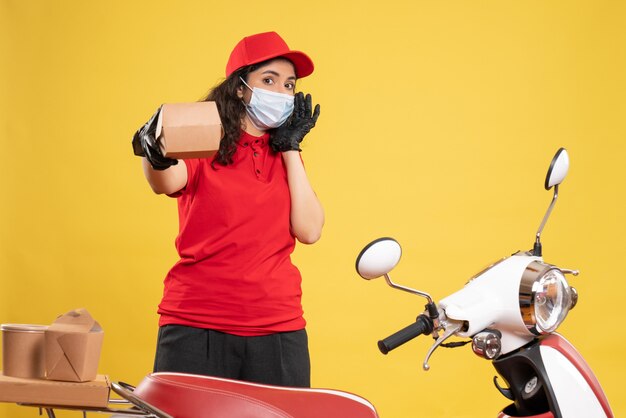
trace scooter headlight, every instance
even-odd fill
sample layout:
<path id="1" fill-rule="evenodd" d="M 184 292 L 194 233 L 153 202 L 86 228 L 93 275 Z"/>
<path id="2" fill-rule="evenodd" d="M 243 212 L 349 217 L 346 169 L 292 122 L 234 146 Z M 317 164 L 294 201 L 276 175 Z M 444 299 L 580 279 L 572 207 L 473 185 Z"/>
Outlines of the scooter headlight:
<path id="1" fill-rule="evenodd" d="M 568 290 L 568 285 L 562 272 L 557 269 L 551 269 L 545 274 L 535 283 L 534 294 L 534 307 L 538 329 L 546 333 L 554 332 L 566 316 L 571 305 L 571 299 Z"/>
<path id="2" fill-rule="evenodd" d="M 573 297 L 574 291 L 569 286 L 561 270 L 553 266 L 538 262 L 533 262 L 527 268 L 523 275 L 520 287 L 520 306 L 522 317 L 528 330 L 537 335 L 551 333 L 560 325 L 575 302 Z"/>

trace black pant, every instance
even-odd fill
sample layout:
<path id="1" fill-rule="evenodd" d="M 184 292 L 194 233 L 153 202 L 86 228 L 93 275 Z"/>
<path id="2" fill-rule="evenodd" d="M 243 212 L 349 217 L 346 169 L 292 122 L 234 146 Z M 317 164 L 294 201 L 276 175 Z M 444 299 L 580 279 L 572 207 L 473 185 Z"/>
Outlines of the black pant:
<path id="1" fill-rule="evenodd" d="M 308 347 L 308 338 L 305 330 L 272 334 L 263 336 L 245 337 L 233 335 L 211 330 L 178 325 L 166 325 L 159 329 L 154 369 L 155 372 L 164 371 L 207 375 L 275 385 L 299 387 L 310 387 L 310 361 Z"/>

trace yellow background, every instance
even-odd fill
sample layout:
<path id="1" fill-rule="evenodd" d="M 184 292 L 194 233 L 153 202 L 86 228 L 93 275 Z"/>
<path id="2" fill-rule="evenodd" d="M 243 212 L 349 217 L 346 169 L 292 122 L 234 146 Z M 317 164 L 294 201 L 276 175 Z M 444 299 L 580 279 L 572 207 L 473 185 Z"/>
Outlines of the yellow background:
<path id="1" fill-rule="evenodd" d="M 317 65 L 314 75 L 299 82 L 299 89 L 311 93 L 323 110 L 318 125 L 306 139 L 303 152 L 310 178 L 328 213 L 323 239 L 313 247 L 298 246 L 294 258 L 304 275 L 304 302 L 311 344 L 314 386 L 341 389 L 363 395 L 376 405 L 382 417 L 493 417 L 506 403 L 490 382 L 495 372 L 488 362 L 475 357 L 469 348 L 436 351 L 427 374 L 420 366 L 430 342 L 423 338 L 382 357 L 375 342 L 409 323 L 422 310 L 423 300 L 356 277 L 353 260 L 363 245 L 378 236 L 393 236 L 403 244 L 403 260 L 392 277 L 399 282 L 428 291 L 438 300 L 463 286 L 467 278 L 489 262 L 519 249 L 528 249 L 552 194 L 543 189 L 544 174 L 555 151 L 562 145 L 570 152 L 571 169 L 543 238 L 545 261 L 582 271 L 573 281 L 581 300 L 560 329 L 587 359 L 603 386 L 617 416 L 626 414 L 624 395 L 624 269 L 625 205 L 626 5 L 623 1 L 440 1 L 424 0 L 283 2 L 14 0 L 0 0 L 0 323 L 50 323 L 59 313 L 85 306 L 106 330 L 99 372 L 135 385 L 151 369 L 157 328 L 156 309 L 166 271 L 176 259 L 173 242 L 177 228 L 175 201 L 152 194 L 131 151 L 130 137 L 161 103 L 199 100 L 223 75 L 225 62 L 234 44 L 245 35 L 276 29 L 293 48 L 308 52 Z M 0 416 L 33 417 L 37 410 L 0 404 Z"/>

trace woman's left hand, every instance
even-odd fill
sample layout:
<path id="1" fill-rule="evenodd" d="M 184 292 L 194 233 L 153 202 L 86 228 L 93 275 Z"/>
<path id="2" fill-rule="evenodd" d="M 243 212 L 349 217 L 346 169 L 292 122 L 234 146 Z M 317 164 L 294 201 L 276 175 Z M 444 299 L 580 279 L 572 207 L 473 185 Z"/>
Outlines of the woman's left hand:
<path id="1" fill-rule="evenodd" d="M 292 115 L 289 120 L 279 127 L 271 134 L 270 141 L 270 145 L 274 151 L 278 152 L 293 151 L 301 151 L 300 144 L 306 135 L 315 125 L 320 113 L 320 104 L 316 105 L 314 111 L 312 108 L 312 101 L 310 93 L 305 96 L 300 92 L 295 95 L 294 102 L 294 110 Z"/>

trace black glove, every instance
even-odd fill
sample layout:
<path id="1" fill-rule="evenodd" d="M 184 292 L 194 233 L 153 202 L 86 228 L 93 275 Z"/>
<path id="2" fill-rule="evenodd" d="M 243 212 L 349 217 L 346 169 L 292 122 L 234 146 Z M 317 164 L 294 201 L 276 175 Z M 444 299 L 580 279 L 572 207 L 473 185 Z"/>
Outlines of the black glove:
<path id="1" fill-rule="evenodd" d="M 293 113 L 289 119 L 272 133 L 270 139 L 270 146 L 276 152 L 283 152 L 293 150 L 301 151 L 300 144 L 306 135 L 315 125 L 320 113 L 320 104 L 316 105 L 312 113 L 312 101 L 310 93 L 305 96 L 300 92 L 295 95 L 294 102 L 294 109 Z"/>
<path id="2" fill-rule="evenodd" d="M 155 112 L 147 123 L 134 134 L 132 142 L 133 150 L 134 154 L 146 158 L 155 170 L 164 170 L 170 167 L 170 166 L 178 164 L 178 160 L 169 158 L 164 156 L 163 155 L 158 138 L 156 138 L 156 129 L 158 120 L 162 107 L 158 107 L 160 108 Z"/>

